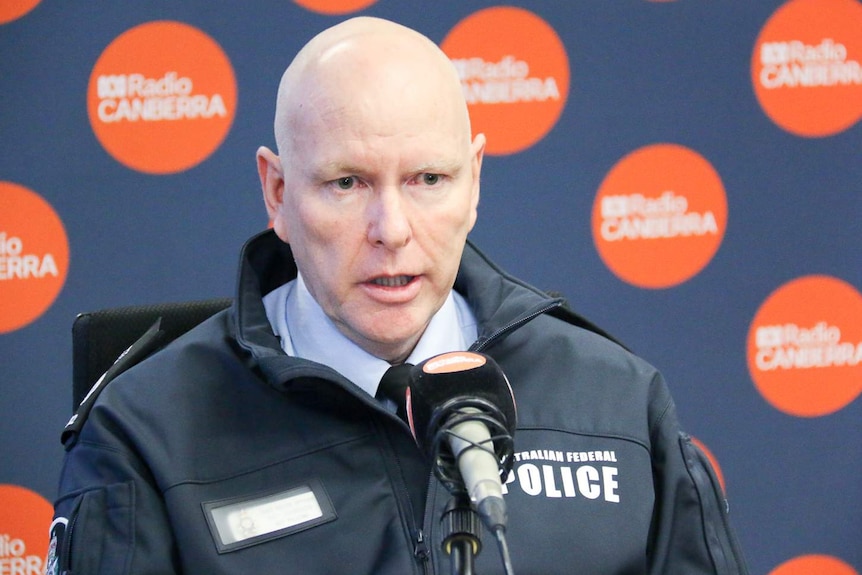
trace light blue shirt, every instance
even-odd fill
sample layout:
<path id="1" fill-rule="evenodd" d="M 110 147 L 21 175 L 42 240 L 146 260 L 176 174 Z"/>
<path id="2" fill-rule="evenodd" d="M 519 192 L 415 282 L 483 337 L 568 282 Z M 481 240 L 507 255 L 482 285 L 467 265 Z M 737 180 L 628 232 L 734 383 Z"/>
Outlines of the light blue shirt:
<path id="1" fill-rule="evenodd" d="M 263 299 L 268 319 L 286 354 L 307 359 L 330 366 L 373 397 L 384 373 L 390 367 L 389 363 L 366 352 L 340 332 L 311 295 L 301 275 L 296 279 L 267 294 Z M 428 358 L 445 352 L 466 350 L 477 338 L 477 327 L 475 317 L 465 299 L 452 290 L 441 308 L 432 318 L 428 326 L 406 361 L 414 365 Z"/>

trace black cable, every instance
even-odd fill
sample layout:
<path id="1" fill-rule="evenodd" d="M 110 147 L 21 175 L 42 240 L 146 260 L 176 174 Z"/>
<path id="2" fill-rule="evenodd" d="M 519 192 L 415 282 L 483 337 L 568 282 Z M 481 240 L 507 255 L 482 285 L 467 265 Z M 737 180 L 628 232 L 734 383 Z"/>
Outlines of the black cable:
<path id="1" fill-rule="evenodd" d="M 514 575 L 514 571 L 512 565 L 504 529 L 499 528 L 494 531 L 500 552 L 504 568 L 505 575 Z"/>

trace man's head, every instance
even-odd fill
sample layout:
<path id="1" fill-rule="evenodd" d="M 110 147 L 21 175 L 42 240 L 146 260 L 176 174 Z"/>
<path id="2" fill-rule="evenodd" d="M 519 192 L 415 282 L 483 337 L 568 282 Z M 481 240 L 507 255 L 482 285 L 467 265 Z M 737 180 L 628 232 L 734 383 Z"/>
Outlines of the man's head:
<path id="1" fill-rule="evenodd" d="M 470 122 L 457 73 L 448 58 L 428 39 L 414 31 L 388 21 L 363 17 L 346 21 L 319 34 L 300 51 L 283 76 L 278 95 L 275 128 L 278 155 L 263 147 L 258 152 L 258 167 L 268 212 L 278 237 L 291 245 L 298 267 L 312 295 L 341 332 L 365 350 L 394 363 L 407 357 L 452 288 L 467 235 L 475 223 L 484 135 L 471 140 Z"/>

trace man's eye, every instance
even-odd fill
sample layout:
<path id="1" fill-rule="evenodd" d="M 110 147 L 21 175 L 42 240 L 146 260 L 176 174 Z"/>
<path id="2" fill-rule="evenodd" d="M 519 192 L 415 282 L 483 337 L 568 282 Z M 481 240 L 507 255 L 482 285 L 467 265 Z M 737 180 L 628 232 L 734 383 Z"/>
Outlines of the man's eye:
<path id="1" fill-rule="evenodd" d="M 440 174 L 426 173 L 422 175 L 422 180 L 425 185 L 433 186 L 437 184 L 440 180 Z"/>
<path id="2" fill-rule="evenodd" d="M 339 188 L 343 190 L 348 190 L 354 187 L 355 182 L 355 178 L 352 176 L 346 176 L 348 177 L 343 177 L 336 180 L 336 183 Z"/>

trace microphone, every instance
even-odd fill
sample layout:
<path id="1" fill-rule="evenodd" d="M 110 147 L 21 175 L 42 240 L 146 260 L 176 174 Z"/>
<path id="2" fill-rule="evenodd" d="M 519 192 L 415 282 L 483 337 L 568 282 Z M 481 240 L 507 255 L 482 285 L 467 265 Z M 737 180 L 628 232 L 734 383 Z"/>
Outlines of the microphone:
<path id="1" fill-rule="evenodd" d="M 502 492 L 502 482 L 508 476 L 513 464 L 513 436 L 516 425 L 516 407 L 510 385 L 504 373 L 491 357 L 475 352 L 450 352 L 427 359 L 411 369 L 406 408 L 410 429 L 421 450 L 432 462 L 435 475 L 453 495 L 467 495 L 488 529 L 497 534 L 506 528 L 507 514 Z"/>

